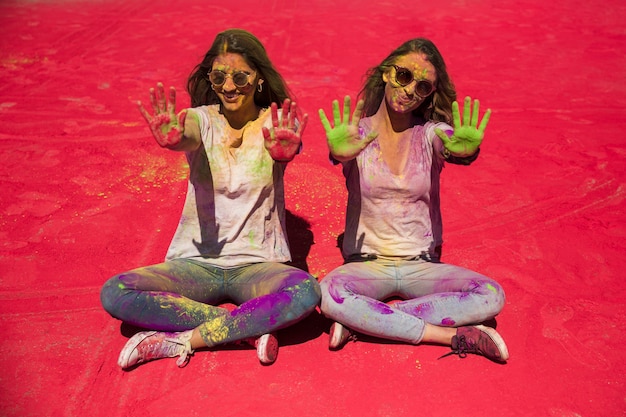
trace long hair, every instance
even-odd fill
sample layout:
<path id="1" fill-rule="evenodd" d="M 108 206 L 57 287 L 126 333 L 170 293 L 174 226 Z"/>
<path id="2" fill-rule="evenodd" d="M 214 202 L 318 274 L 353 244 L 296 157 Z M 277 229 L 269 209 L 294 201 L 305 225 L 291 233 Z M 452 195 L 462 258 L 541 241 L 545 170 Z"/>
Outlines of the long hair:
<path id="1" fill-rule="evenodd" d="M 393 65 L 398 57 L 414 52 L 424 54 L 429 62 L 434 66 L 437 75 L 436 90 L 422 102 L 418 108 L 413 113 L 425 120 L 452 123 L 452 104 L 456 99 L 456 91 L 452 82 L 449 77 L 444 60 L 437 48 L 429 39 L 417 38 L 406 42 L 396 49 L 376 67 L 370 68 L 366 74 L 366 80 L 362 89 L 359 94 L 359 98 L 364 98 L 364 116 L 369 117 L 377 112 L 385 94 L 385 83 L 382 76 L 389 66 Z"/>
<path id="2" fill-rule="evenodd" d="M 285 99 L 290 98 L 291 93 L 282 77 L 273 66 L 262 43 L 250 32 L 240 29 L 229 29 L 218 34 L 202 62 L 194 68 L 187 82 L 187 90 L 191 98 L 191 106 L 195 107 L 204 105 L 219 104 L 220 101 L 216 93 L 212 90 L 208 75 L 217 56 L 226 53 L 233 53 L 241 55 L 249 66 L 257 72 L 257 77 L 264 80 L 262 92 L 255 91 L 254 102 L 260 107 L 269 107 L 273 101 L 280 106 Z"/>

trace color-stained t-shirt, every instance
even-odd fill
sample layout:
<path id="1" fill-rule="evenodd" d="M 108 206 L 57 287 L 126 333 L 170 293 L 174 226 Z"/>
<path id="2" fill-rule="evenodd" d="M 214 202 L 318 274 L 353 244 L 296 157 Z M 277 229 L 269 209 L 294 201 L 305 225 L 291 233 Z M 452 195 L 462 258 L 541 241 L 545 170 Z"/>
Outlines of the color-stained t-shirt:
<path id="1" fill-rule="evenodd" d="M 444 123 L 429 122 L 412 128 L 408 159 L 403 171 L 397 176 L 390 170 L 382 156 L 378 137 L 373 141 L 354 159 L 343 163 L 343 170 L 348 191 L 348 200 L 345 233 L 343 243 L 343 255 L 346 260 L 373 257 L 396 259 L 411 259 L 422 255 L 436 256 L 435 247 L 442 245 L 442 225 L 440 209 L 439 181 L 444 159 L 440 155 L 442 143 L 433 131 L 437 127 L 445 131 L 452 131 L 451 127 Z M 360 126 L 367 135 L 371 130 L 371 122 L 369 118 L 360 120 Z"/>
<path id="2" fill-rule="evenodd" d="M 166 260 L 177 258 L 191 258 L 226 268 L 267 261 L 284 262 L 291 260 L 285 229 L 285 218 L 283 177 L 286 164 L 274 161 L 264 146 L 262 127 L 271 127 L 271 111 L 263 111 L 258 118 L 247 125 L 241 133 L 242 138 L 233 138 L 226 119 L 219 111 L 219 104 L 188 109 L 198 115 L 202 143 L 196 151 L 186 153 L 190 171 L 187 193 L 180 221 L 166 256 Z M 234 148 L 233 143 L 241 144 Z"/>

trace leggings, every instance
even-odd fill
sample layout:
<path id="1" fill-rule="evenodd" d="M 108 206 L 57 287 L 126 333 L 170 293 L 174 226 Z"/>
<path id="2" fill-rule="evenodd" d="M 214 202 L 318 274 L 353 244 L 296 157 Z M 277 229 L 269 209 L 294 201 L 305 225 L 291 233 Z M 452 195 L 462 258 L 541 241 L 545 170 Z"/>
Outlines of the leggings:
<path id="1" fill-rule="evenodd" d="M 493 280 L 470 270 L 449 264 L 429 262 L 425 260 L 395 261 L 378 259 L 371 261 L 347 263 L 333 270 L 321 281 L 322 299 L 321 309 L 325 316 L 363 334 L 415 344 L 419 343 L 422 339 L 426 323 L 447 327 L 455 327 L 483 322 L 496 316 L 504 306 L 505 295 L 501 286 Z M 391 304 L 383 302 L 392 297 L 398 297 L 404 300 Z"/>
<path id="2" fill-rule="evenodd" d="M 137 269 L 114 276 L 105 283 L 101 291 L 101 301 L 105 310 L 114 317 L 133 325 L 160 331 L 181 331 L 198 328 L 202 338 L 209 347 L 258 336 L 284 328 L 303 319 L 313 311 L 320 301 L 320 290 L 316 279 L 303 270 L 279 263 L 260 263 L 227 269 L 188 259 L 177 259 Z M 239 306 L 232 311 L 214 305 L 227 300 L 234 302 Z"/>

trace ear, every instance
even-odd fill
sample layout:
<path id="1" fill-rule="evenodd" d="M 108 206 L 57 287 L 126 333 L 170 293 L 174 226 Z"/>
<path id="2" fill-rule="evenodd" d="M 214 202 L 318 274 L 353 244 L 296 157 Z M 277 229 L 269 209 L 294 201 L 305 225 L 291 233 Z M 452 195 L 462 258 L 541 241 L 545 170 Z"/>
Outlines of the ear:
<path id="1" fill-rule="evenodd" d="M 386 83 L 390 82 L 389 81 L 388 71 L 383 71 L 382 76 L 382 80 Z"/>

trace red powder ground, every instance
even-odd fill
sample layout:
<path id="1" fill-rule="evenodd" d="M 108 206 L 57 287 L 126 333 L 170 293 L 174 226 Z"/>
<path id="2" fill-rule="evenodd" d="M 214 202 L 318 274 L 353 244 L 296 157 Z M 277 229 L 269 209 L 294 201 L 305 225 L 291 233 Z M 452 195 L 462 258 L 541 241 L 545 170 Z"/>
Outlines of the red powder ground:
<path id="1" fill-rule="evenodd" d="M 5 416 L 533 416 L 625 416 L 624 306 L 626 135 L 626 4 L 617 0 L 598 3 L 574 0 L 504 2 L 491 0 L 419 2 L 405 1 L 189 1 L 174 3 L 165 0 L 31 1 L 0 1 L 0 376 L 0 415 Z M 148 98 L 147 90 L 159 80 L 183 90 L 186 78 L 207 50 L 217 31 L 240 26 L 257 35 L 311 117 L 305 136 L 305 151 L 287 170 L 288 209 L 310 223 L 310 231 L 295 228 L 292 243 L 299 261 L 319 278 L 342 262 L 335 241 L 342 230 L 345 193 L 339 168 L 330 166 L 317 110 L 323 106 L 329 113 L 331 100 L 358 92 L 364 72 L 406 39 L 423 36 L 432 39 L 442 51 L 460 96 L 471 95 L 494 110 L 479 160 L 470 167 L 448 166 L 443 173 L 444 259 L 494 277 L 504 286 L 509 300 L 497 322 L 512 354 L 507 365 L 497 365 L 479 357 L 436 359 L 447 350 L 436 346 L 411 346 L 370 341 L 353 342 L 338 352 L 328 352 L 328 322 L 318 314 L 279 334 L 281 352 L 274 366 L 261 367 L 251 349 L 223 349 L 195 353 L 188 367 L 178 370 L 174 360 L 157 361 L 124 373 L 115 361 L 130 332 L 101 309 L 98 289 L 110 276 L 131 268 L 161 261 L 179 217 L 187 172 L 183 155 L 160 150 L 131 101 Z M 189 105 L 187 96 L 179 94 L 180 106 Z"/>

